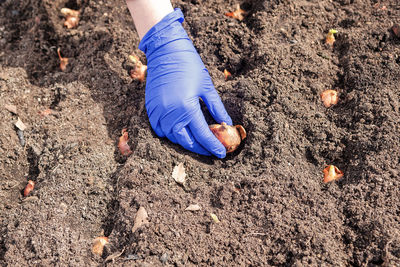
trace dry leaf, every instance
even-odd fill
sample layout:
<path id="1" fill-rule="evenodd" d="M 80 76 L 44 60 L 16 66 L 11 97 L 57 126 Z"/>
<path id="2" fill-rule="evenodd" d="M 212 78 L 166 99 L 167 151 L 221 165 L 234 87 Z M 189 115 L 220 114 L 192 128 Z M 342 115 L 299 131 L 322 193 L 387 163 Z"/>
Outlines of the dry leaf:
<path id="1" fill-rule="evenodd" d="M 147 224 L 149 223 L 147 219 L 148 217 L 148 216 L 147 212 L 144 207 L 140 207 L 137 212 L 135 219 L 134 226 L 132 227 L 132 231 L 133 233 L 142 226 Z"/>
<path id="2" fill-rule="evenodd" d="M 21 145 L 22 146 L 24 147 L 26 142 L 24 136 L 24 132 L 22 130 L 18 129 L 17 132 L 18 138 Z"/>
<path id="3" fill-rule="evenodd" d="M 61 57 L 60 50 L 60 48 L 58 48 L 57 51 L 60 61 L 60 68 L 63 72 L 65 70 L 68 64 L 68 60 L 70 59 Z"/>
<path id="4" fill-rule="evenodd" d="M 228 70 L 224 69 L 224 74 L 226 82 L 227 81 L 231 75 L 231 74 Z"/>
<path id="5" fill-rule="evenodd" d="M 197 204 L 192 204 L 188 206 L 185 210 L 186 211 L 197 211 L 201 210 L 201 207 Z"/>
<path id="6" fill-rule="evenodd" d="M 128 139 L 129 141 L 128 135 L 128 133 L 125 127 L 123 130 L 122 128 L 122 134 L 119 139 L 118 147 L 120 151 L 123 156 L 128 156 L 133 153 L 131 150 L 129 145 L 128 144 Z"/>
<path id="7" fill-rule="evenodd" d="M 15 105 L 7 104 L 3 107 L 5 107 L 5 109 L 14 114 L 17 114 L 17 107 Z"/>
<path id="8" fill-rule="evenodd" d="M 15 125 L 19 130 L 24 131 L 26 129 L 26 125 L 22 122 L 20 118 L 18 116 L 18 119 L 16 123 L 15 124 Z"/>
<path id="9" fill-rule="evenodd" d="M 332 165 L 329 165 L 323 170 L 324 174 L 324 183 L 327 183 L 336 180 L 340 179 L 343 175 L 343 172 L 339 170 L 336 166 Z"/>
<path id="10" fill-rule="evenodd" d="M 334 90 L 327 90 L 320 94 L 321 100 L 322 100 L 325 107 L 329 108 L 329 107 L 338 103 L 338 92 Z"/>
<path id="11" fill-rule="evenodd" d="M 173 171 L 172 176 L 177 183 L 183 185 L 185 183 L 185 179 L 186 175 L 185 170 L 183 164 L 184 163 L 179 163 L 178 165 L 174 167 Z"/>
<path id="12" fill-rule="evenodd" d="M 216 214 L 212 213 L 210 213 L 211 218 L 212 218 L 215 223 L 220 223 L 220 221 L 217 216 Z"/>
<path id="13" fill-rule="evenodd" d="M 108 238 L 106 237 L 96 237 L 98 238 L 94 239 L 92 248 L 92 252 L 97 255 L 101 256 L 103 253 L 104 246 L 108 243 Z"/>
<path id="14" fill-rule="evenodd" d="M 236 9 L 234 12 L 231 12 L 225 13 L 225 15 L 239 20 L 240 21 L 242 21 L 244 18 L 244 16 L 247 12 L 241 9 L 239 4 L 237 4 Z"/>
<path id="15" fill-rule="evenodd" d="M 335 35 L 338 31 L 334 29 L 330 29 L 326 37 L 326 44 L 331 45 L 329 46 L 333 46 L 334 42 L 335 42 L 335 38 L 334 33 Z"/>

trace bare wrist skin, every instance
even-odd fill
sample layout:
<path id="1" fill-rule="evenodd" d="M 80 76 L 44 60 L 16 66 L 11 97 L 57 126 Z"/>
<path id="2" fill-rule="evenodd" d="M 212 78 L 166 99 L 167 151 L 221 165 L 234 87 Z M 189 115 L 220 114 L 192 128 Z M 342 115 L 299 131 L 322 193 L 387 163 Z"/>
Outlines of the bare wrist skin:
<path id="1" fill-rule="evenodd" d="M 171 4 L 170 0 L 126 0 L 127 5 L 134 22 L 137 31 L 141 40 L 147 32 L 156 24 L 164 18 L 169 13 L 173 12 L 173 8 Z"/>

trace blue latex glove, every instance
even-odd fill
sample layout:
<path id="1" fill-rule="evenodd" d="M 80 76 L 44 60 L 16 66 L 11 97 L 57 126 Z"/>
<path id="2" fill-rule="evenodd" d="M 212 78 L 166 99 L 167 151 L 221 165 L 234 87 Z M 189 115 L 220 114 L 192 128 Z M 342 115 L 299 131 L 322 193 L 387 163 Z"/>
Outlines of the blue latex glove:
<path id="1" fill-rule="evenodd" d="M 152 128 L 159 137 L 166 137 L 170 140 L 193 152 L 205 155 L 214 155 L 223 159 L 226 155 L 226 149 L 217 138 L 213 135 L 208 126 L 200 107 L 199 97 L 205 102 L 211 114 L 218 123 L 225 122 L 232 126 L 232 121 L 225 109 L 217 92 L 214 87 L 208 72 L 194 46 L 181 24 L 183 20 L 183 15 L 180 9 L 176 9 L 165 17 L 148 31 L 140 43 L 139 48 L 146 54 L 148 67 L 145 98 L 146 102 L 146 108 Z"/>

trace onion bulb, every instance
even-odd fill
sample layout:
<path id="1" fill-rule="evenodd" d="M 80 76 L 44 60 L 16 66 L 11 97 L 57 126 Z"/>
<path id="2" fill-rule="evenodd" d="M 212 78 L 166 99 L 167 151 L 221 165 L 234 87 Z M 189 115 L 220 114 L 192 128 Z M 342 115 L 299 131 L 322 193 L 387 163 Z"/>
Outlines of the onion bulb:
<path id="1" fill-rule="evenodd" d="M 228 153 L 232 152 L 236 150 L 240 144 L 242 140 L 246 138 L 246 132 L 244 128 L 240 125 L 231 126 L 226 124 L 227 123 L 223 122 L 220 124 L 214 124 L 209 126 L 210 129 L 217 138 L 225 147 Z"/>

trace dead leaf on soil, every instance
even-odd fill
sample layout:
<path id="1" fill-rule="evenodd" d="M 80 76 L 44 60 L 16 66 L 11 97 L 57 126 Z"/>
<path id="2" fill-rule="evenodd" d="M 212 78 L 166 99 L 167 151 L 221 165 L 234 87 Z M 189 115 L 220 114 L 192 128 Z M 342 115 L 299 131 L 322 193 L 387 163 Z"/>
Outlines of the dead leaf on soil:
<path id="1" fill-rule="evenodd" d="M 18 116 L 18 119 L 16 123 L 15 124 L 15 125 L 19 130 L 24 131 L 26 129 L 26 125 L 22 122 L 20 118 Z"/>
<path id="2" fill-rule="evenodd" d="M 125 128 L 123 129 L 122 130 L 122 134 L 119 139 L 118 147 L 120 151 L 120 153 L 124 156 L 128 156 L 133 153 L 131 150 L 129 145 L 128 144 L 129 139 L 128 137 L 128 133 L 126 128 Z"/>
<path id="3" fill-rule="evenodd" d="M 192 204 L 188 206 L 185 210 L 186 211 L 197 211 L 201 210 L 201 207 L 197 204 Z"/>
<path id="4" fill-rule="evenodd" d="M 15 105 L 7 104 L 3 107 L 5 107 L 5 109 L 14 114 L 17 114 L 17 107 Z"/>
<path id="5" fill-rule="evenodd" d="M 103 253 L 104 246 L 108 243 L 108 238 L 106 237 L 98 237 L 94 239 L 92 248 L 92 252 L 97 255 L 101 256 Z"/>
<path id="6" fill-rule="evenodd" d="M 140 207 L 137 212 L 135 219 L 134 226 L 132 227 L 132 231 L 133 233 L 142 226 L 148 224 L 148 216 L 147 212 L 144 207 Z"/>
<path id="7" fill-rule="evenodd" d="M 239 4 L 237 4 L 236 9 L 235 11 L 231 12 L 225 13 L 226 16 L 234 18 L 240 20 L 238 21 L 242 21 L 244 18 L 244 16 L 247 12 L 241 9 Z"/>
<path id="8" fill-rule="evenodd" d="M 216 214 L 212 213 L 210 213 L 211 218 L 212 218 L 215 223 L 220 223 L 220 221 L 217 216 Z"/>
<path id="9" fill-rule="evenodd" d="M 60 52 L 60 48 L 58 48 L 57 51 L 60 61 L 60 68 L 63 72 L 65 70 L 68 64 L 68 60 L 69 60 L 68 58 L 64 58 L 62 57 Z"/>
<path id="10" fill-rule="evenodd" d="M 336 166 L 332 165 L 329 165 L 323 170 L 324 174 L 324 183 L 326 183 L 340 179 L 343 175 L 343 172 L 339 170 Z"/>
<path id="11" fill-rule="evenodd" d="M 177 183 L 181 185 L 183 185 L 185 183 L 185 179 L 186 175 L 185 170 L 183 164 L 184 163 L 179 163 L 178 165 L 174 167 L 173 171 L 172 176 Z"/>

